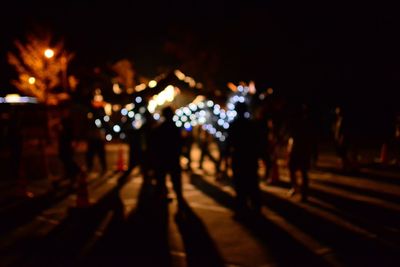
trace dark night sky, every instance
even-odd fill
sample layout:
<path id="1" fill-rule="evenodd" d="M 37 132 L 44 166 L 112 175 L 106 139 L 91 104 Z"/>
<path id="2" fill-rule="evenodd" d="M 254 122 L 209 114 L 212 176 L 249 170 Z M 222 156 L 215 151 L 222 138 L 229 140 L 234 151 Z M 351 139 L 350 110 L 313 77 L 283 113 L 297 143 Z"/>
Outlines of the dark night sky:
<path id="1" fill-rule="evenodd" d="M 22 36 L 31 29 L 32 25 L 44 25 L 65 38 L 67 48 L 76 53 L 75 65 L 86 65 L 103 64 L 124 57 L 134 60 L 138 72 L 150 76 L 156 74 L 158 66 L 169 62 L 163 50 L 164 42 L 180 40 L 188 34 L 195 39 L 188 46 L 195 45 L 196 49 L 213 51 L 220 56 L 217 79 L 222 86 L 228 81 L 253 80 L 260 86 L 272 86 L 290 96 L 307 98 L 329 104 L 341 102 L 353 107 L 360 106 L 361 110 L 370 110 L 375 106 L 393 110 L 397 108 L 400 73 L 400 54 L 399 21 L 395 7 L 381 4 L 354 4 L 334 2 L 330 4 L 320 4 L 327 1 L 306 2 L 302 1 L 244 1 L 240 4 L 234 4 L 229 1 L 162 1 L 162 4 L 150 0 L 141 2 L 135 1 L 55 1 L 51 4 L 38 1 L 26 1 L 16 0 L 6 6 L 3 0 L 1 9 L 0 80 L 1 88 L 7 88 L 11 71 L 6 62 L 5 53 L 13 47 L 12 41 Z"/>

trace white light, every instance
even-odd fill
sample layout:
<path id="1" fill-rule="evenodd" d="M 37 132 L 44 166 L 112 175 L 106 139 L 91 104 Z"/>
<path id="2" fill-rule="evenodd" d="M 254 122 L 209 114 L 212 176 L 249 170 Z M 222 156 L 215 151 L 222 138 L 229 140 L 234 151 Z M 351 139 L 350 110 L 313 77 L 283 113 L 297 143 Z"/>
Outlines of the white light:
<path id="1" fill-rule="evenodd" d="M 196 105 L 201 109 L 203 109 L 205 106 L 204 102 L 200 102 Z"/>
<path id="2" fill-rule="evenodd" d="M 118 83 L 114 83 L 116 84 L 113 84 L 113 92 L 116 94 L 121 94 L 122 91 L 121 88 L 120 88 Z"/>
<path id="3" fill-rule="evenodd" d="M 179 70 L 175 70 L 174 73 L 176 77 L 180 80 L 184 80 L 185 78 L 185 74 L 184 74 Z"/>
<path id="4" fill-rule="evenodd" d="M 140 129 L 141 128 L 143 123 L 142 120 L 135 120 L 132 124 L 132 126 L 136 129 Z"/>
<path id="5" fill-rule="evenodd" d="M 190 129 L 191 128 L 191 124 L 189 122 L 185 122 L 184 126 L 186 129 Z"/>
<path id="6" fill-rule="evenodd" d="M 210 133 L 214 135 L 216 133 L 216 129 L 215 128 L 211 128 L 210 131 Z"/>
<path id="7" fill-rule="evenodd" d="M 138 85 L 135 87 L 135 89 L 138 93 L 139 92 L 145 89 L 146 89 L 146 85 L 143 83 Z"/>
<path id="8" fill-rule="evenodd" d="M 95 122 L 96 126 L 100 128 L 102 125 L 101 120 L 100 119 L 96 119 Z"/>
<path id="9" fill-rule="evenodd" d="M 223 134 L 219 131 L 217 131 L 215 135 L 216 135 L 217 138 L 220 138 L 222 135 Z"/>
<path id="10" fill-rule="evenodd" d="M 113 128 L 114 132 L 118 133 L 119 132 L 121 131 L 121 127 L 118 125 L 114 125 Z"/>
<path id="11" fill-rule="evenodd" d="M 142 117 L 141 114 L 137 113 L 137 115 L 136 113 L 134 117 L 135 119 L 136 120 L 141 120 Z"/>
<path id="12" fill-rule="evenodd" d="M 133 118 L 135 114 L 133 111 L 129 111 L 128 113 L 128 117 L 131 118 Z"/>
<path id="13" fill-rule="evenodd" d="M 219 115 L 220 114 L 220 110 L 218 109 L 214 109 L 213 112 L 215 115 Z"/>
<path id="14" fill-rule="evenodd" d="M 229 127 L 229 123 L 227 122 L 225 122 L 223 126 L 224 129 L 228 129 Z"/>
<path id="15" fill-rule="evenodd" d="M 178 115 L 174 115 L 173 118 L 173 120 L 174 122 L 179 120 L 179 116 Z"/>
<path id="16" fill-rule="evenodd" d="M 182 126 L 182 122 L 180 121 L 176 121 L 175 124 L 177 127 L 181 127 Z"/>
<path id="17" fill-rule="evenodd" d="M 214 105 L 214 109 L 219 110 L 220 110 L 220 105 L 216 104 Z"/>
<path id="18" fill-rule="evenodd" d="M 109 122 L 110 118 L 110 117 L 106 115 L 106 116 L 103 117 L 103 119 L 105 122 Z"/>
<path id="19" fill-rule="evenodd" d="M 189 118 L 190 118 L 191 122 L 192 121 L 196 119 L 196 115 L 195 114 L 191 114 Z"/>
<path id="20" fill-rule="evenodd" d="M 204 124 L 206 122 L 206 118 L 204 117 L 200 117 L 199 119 L 199 123 L 202 124 Z"/>
<path id="21" fill-rule="evenodd" d="M 238 87 L 237 85 L 237 89 L 239 92 L 243 92 L 243 87 L 244 86 L 240 85 Z"/>
<path id="22" fill-rule="evenodd" d="M 234 104 L 230 103 L 228 103 L 227 106 L 229 110 L 233 110 L 235 108 Z"/>
<path id="23" fill-rule="evenodd" d="M 157 81 L 153 80 L 151 80 L 148 84 L 149 87 L 152 88 L 156 87 L 157 85 Z"/>
<path id="24" fill-rule="evenodd" d="M 180 117 L 180 119 L 182 122 L 186 122 L 188 120 L 187 116 L 184 115 Z"/>
<path id="25" fill-rule="evenodd" d="M 48 58 L 52 58 L 54 55 L 54 51 L 51 49 L 46 49 L 44 52 L 45 57 Z"/>
<path id="26" fill-rule="evenodd" d="M 182 109 L 178 109 L 175 111 L 176 115 L 181 116 L 183 114 Z"/>
<path id="27" fill-rule="evenodd" d="M 144 107 L 140 107 L 139 112 L 143 114 L 146 112 L 146 108 Z"/>
<path id="28" fill-rule="evenodd" d="M 120 135 L 120 139 L 125 139 L 126 137 L 125 133 L 121 133 Z"/>
<path id="29" fill-rule="evenodd" d="M 124 108 L 121 110 L 121 115 L 126 116 L 128 114 L 128 110 Z"/>
<path id="30" fill-rule="evenodd" d="M 193 127 L 197 125 L 197 121 L 196 120 L 192 120 L 191 123 L 191 124 Z"/>
<path id="31" fill-rule="evenodd" d="M 249 112 L 245 112 L 244 115 L 245 118 L 250 118 L 250 113 Z"/>
<path id="32" fill-rule="evenodd" d="M 111 134 L 107 134 L 106 136 L 106 140 L 109 141 L 113 140 L 112 139 L 112 135 Z"/>
<path id="33" fill-rule="evenodd" d="M 221 111 L 220 116 L 221 119 L 225 119 L 226 117 L 226 113 L 223 111 Z"/>
<path id="34" fill-rule="evenodd" d="M 160 118 L 160 114 L 156 113 L 153 115 L 153 117 L 155 120 L 159 120 Z M 175 117 L 175 116 L 174 115 L 174 117 Z"/>
<path id="35" fill-rule="evenodd" d="M 28 82 L 28 83 L 32 85 L 35 84 L 36 80 L 35 77 L 29 77 Z"/>
<path id="36" fill-rule="evenodd" d="M 16 103 L 20 102 L 20 98 L 21 98 L 19 94 L 9 94 L 5 96 L 5 101 L 9 103 Z"/>
<path id="37" fill-rule="evenodd" d="M 191 110 L 187 107 L 185 107 L 184 106 L 183 111 L 188 117 L 191 113 Z"/>
<path id="38" fill-rule="evenodd" d="M 129 103 L 131 104 L 128 104 L 124 107 L 128 110 L 131 110 L 135 108 L 135 104 L 133 103 Z"/>
<path id="39" fill-rule="evenodd" d="M 192 111 L 196 111 L 197 110 L 197 106 L 193 103 L 191 103 L 190 102 L 189 107 Z"/>
<path id="40" fill-rule="evenodd" d="M 139 96 L 138 95 L 135 99 L 136 104 L 137 103 L 141 103 L 142 102 L 142 98 Z"/>
<path id="41" fill-rule="evenodd" d="M 242 103 L 246 102 L 245 101 L 245 98 L 242 96 L 239 97 L 239 102 Z"/>
<path id="42" fill-rule="evenodd" d="M 213 101 L 209 100 L 207 102 L 207 106 L 210 107 L 212 107 L 214 105 Z"/>
<path id="43" fill-rule="evenodd" d="M 220 141 L 223 142 L 224 142 L 226 138 L 225 137 L 223 134 L 220 138 Z"/>
<path id="44" fill-rule="evenodd" d="M 202 109 L 199 113 L 200 116 L 202 117 L 206 116 L 206 112 L 203 110 Z"/>
<path id="45" fill-rule="evenodd" d="M 218 119 L 217 124 L 221 126 L 223 126 L 225 122 L 223 119 Z"/>

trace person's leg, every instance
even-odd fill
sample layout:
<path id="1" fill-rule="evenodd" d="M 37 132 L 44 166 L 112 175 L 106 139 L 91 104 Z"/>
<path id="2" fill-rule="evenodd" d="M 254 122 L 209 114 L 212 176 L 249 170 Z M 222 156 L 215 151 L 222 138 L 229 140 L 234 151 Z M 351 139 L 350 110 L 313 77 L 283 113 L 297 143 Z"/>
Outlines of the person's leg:
<path id="1" fill-rule="evenodd" d="M 170 172 L 171 178 L 173 185 L 174 191 L 176 195 L 178 203 L 180 206 L 183 202 L 182 183 L 181 171 L 179 166 L 175 166 Z"/>
<path id="2" fill-rule="evenodd" d="M 309 180 L 308 173 L 307 169 L 302 169 L 301 174 L 302 172 L 302 176 L 301 193 L 301 197 L 302 201 L 307 201 L 308 195 L 308 184 Z"/>

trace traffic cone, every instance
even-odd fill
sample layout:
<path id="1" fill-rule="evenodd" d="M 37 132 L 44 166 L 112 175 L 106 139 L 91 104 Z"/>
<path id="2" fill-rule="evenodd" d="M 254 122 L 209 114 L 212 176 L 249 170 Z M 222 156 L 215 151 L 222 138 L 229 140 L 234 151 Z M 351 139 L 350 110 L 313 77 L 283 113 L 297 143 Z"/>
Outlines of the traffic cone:
<path id="1" fill-rule="evenodd" d="M 122 146 L 119 146 L 118 156 L 116 164 L 116 170 L 120 172 L 126 171 L 127 168 L 126 167 L 124 157 L 124 151 Z"/>
<path id="2" fill-rule="evenodd" d="M 31 192 L 27 190 L 27 186 L 28 182 L 26 178 L 25 171 L 22 167 L 21 165 L 19 170 L 17 182 L 16 195 L 18 197 L 22 197 L 33 198 L 34 196 L 35 195 Z"/>
<path id="3" fill-rule="evenodd" d="M 82 172 L 78 175 L 77 193 L 76 204 L 77 209 L 78 208 L 85 208 L 90 206 L 89 196 L 88 189 L 87 177 L 86 173 Z"/>
<path id="4" fill-rule="evenodd" d="M 380 159 L 380 163 L 385 164 L 389 163 L 388 162 L 388 147 L 386 143 L 384 143 L 381 148 Z"/>

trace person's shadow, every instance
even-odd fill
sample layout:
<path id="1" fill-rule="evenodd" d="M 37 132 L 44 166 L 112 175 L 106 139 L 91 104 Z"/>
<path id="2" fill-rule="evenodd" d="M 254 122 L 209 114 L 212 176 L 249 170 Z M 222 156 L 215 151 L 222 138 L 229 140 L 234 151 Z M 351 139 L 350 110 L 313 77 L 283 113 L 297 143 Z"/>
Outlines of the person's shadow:
<path id="1" fill-rule="evenodd" d="M 179 210 L 175 216 L 176 222 L 184 243 L 186 255 L 187 265 L 191 267 L 197 266 L 201 267 L 206 266 L 225 266 L 217 248 L 216 247 L 206 228 L 200 219 L 186 203 L 184 203 L 183 207 Z"/>

